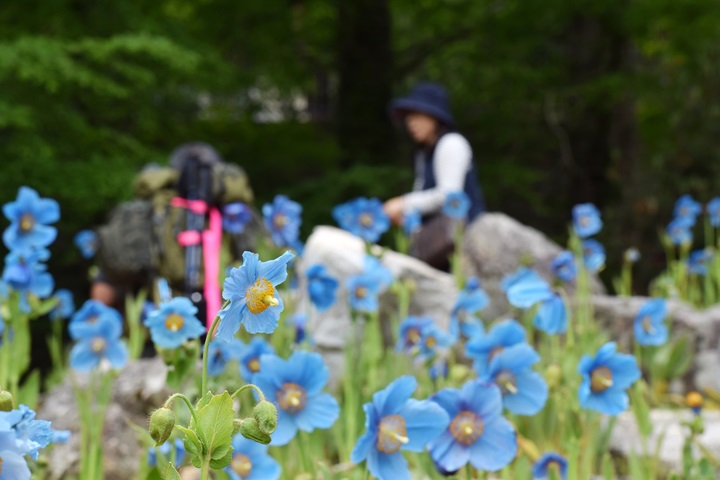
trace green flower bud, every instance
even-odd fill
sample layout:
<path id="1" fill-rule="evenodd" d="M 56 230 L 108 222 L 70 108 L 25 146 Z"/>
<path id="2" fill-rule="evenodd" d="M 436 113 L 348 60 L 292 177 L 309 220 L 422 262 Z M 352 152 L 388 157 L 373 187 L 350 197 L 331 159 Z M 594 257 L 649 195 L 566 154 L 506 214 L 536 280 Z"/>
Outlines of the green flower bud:
<path id="1" fill-rule="evenodd" d="M 9 392 L 0 390 L 0 411 L 4 412 L 8 412 L 13 410 L 14 406 L 14 400 L 12 394 Z"/>
<path id="2" fill-rule="evenodd" d="M 172 410 L 164 407 L 156 410 L 151 416 L 149 424 L 149 432 L 151 436 L 156 442 L 156 446 L 159 446 L 165 443 L 170 436 L 175 425 L 175 416 Z"/>
<path id="3" fill-rule="evenodd" d="M 240 433 L 246 438 L 259 443 L 266 445 L 270 443 L 271 437 L 267 434 L 261 431 L 256 420 L 250 417 L 242 420 L 240 427 Z"/>
<path id="4" fill-rule="evenodd" d="M 547 383 L 550 388 L 554 388 L 560 385 L 562 378 L 562 372 L 559 366 L 555 364 L 551 364 L 546 368 L 545 376 Z"/>
<path id="5" fill-rule="evenodd" d="M 454 364 L 450 369 L 449 376 L 454 383 L 461 383 L 465 381 L 471 375 L 471 371 L 466 365 L 458 364 Z"/>
<path id="6" fill-rule="evenodd" d="M 277 409 L 274 404 L 266 400 L 263 400 L 256 404 L 253 410 L 253 416 L 256 421 L 259 428 L 262 432 L 268 435 L 272 434 L 275 430 L 277 426 L 277 420 L 278 414 Z"/>

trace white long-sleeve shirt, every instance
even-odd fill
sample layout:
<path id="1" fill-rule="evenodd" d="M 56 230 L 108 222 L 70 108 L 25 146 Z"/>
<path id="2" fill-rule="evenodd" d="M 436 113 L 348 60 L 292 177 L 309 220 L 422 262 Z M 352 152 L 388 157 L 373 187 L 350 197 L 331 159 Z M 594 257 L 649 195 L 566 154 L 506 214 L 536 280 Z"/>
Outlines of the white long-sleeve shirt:
<path id="1" fill-rule="evenodd" d="M 425 152 L 418 152 L 415 158 L 415 170 L 416 174 L 413 188 L 413 192 L 403 195 L 404 209 L 408 211 L 416 210 L 422 215 L 432 214 L 440 210 L 444 204 L 447 194 L 451 192 L 464 190 L 466 176 L 471 167 L 472 157 L 472 150 L 466 139 L 460 133 L 449 133 L 442 136 L 436 145 L 433 164 L 436 187 L 426 190 L 422 190 L 425 178 Z"/>

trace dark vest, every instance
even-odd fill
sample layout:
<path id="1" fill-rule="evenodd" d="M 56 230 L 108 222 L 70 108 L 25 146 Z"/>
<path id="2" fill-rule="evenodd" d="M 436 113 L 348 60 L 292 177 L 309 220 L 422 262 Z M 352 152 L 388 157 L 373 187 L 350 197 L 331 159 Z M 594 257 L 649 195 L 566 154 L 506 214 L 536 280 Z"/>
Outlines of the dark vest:
<path id="1" fill-rule="evenodd" d="M 478 216 L 486 211 L 484 199 L 477 177 L 474 159 L 472 157 L 470 168 L 466 175 L 464 185 L 464 190 L 470 201 L 470 207 L 468 211 L 467 220 L 468 225 Z M 424 181 L 422 190 L 433 189 L 436 185 L 436 180 L 433 165 L 435 158 L 435 149 L 442 135 L 430 150 L 424 152 Z"/>

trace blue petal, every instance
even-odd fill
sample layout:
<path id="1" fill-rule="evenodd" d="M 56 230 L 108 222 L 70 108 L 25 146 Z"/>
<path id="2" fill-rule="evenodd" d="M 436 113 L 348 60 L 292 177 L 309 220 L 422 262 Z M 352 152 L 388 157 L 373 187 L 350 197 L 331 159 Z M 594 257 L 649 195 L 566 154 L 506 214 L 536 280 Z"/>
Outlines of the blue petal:
<path id="1" fill-rule="evenodd" d="M 127 364 L 128 356 L 128 352 L 127 348 L 124 343 L 117 341 L 115 342 L 109 342 L 106 347 L 105 355 L 108 360 L 113 368 L 117 369 L 121 369 Z"/>
<path id="2" fill-rule="evenodd" d="M 540 411 L 544 406 L 548 397 L 548 388 L 546 383 L 542 376 L 535 372 L 528 370 L 516 375 L 516 386 L 519 393 L 515 394 L 509 393 L 503 396 L 503 401 L 505 406 L 509 411 L 518 415 L 534 415 Z"/>
<path id="3" fill-rule="evenodd" d="M 273 333 L 277 328 L 280 315 L 284 308 L 283 300 L 277 294 L 273 297 L 278 300 L 278 305 L 269 307 L 262 312 L 254 314 L 248 309 L 245 310 L 242 316 L 242 322 L 247 332 L 251 334 L 264 333 Z"/>
<path id="4" fill-rule="evenodd" d="M 257 274 L 259 278 L 264 278 L 270 282 L 275 286 L 285 281 L 287 277 L 287 265 L 295 256 L 292 252 L 287 251 L 276 259 L 265 262 L 260 262 L 258 268 L 258 272 Z"/>
<path id="5" fill-rule="evenodd" d="M 70 365 L 72 369 L 81 372 L 86 372 L 91 370 L 99 364 L 99 359 L 93 351 L 89 342 L 87 341 L 81 341 L 72 348 L 70 355 Z"/>
<path id="6" fill-rule="evenodd" d="M 506 294 L 510 304 L 518 308 L 530 308 L 535 304 L 549 298 L 553 293 L 551 288 L 543 279 L 536 275 L 527 275 L 520 281 L 509 287 Z"/>
<path id="7" fill-rule="evenodd" d="M 298 427 L 293 417 L 283 410 L 278 408 L 278 418 L 277 427 L 271 436 L 272 440 L 270 445 L 277 446 L 281 446 L 287 444 L 294 438 L 298 431 Z"/>
<path id="8" fill-rule="evenodd" d="M 242 319 L 246 312 L 249 312 L 245 303 L 236 303 L 232 302 L 218 313 L 221 320 L 216 332 L 216 338 L 220 339 L 227 342 L 231 341 L 240 327 Z"/>
<path id="9" fill-rule="evenodd" d="M 507 465 L 515 458 L 517 451 L 517 443 L 516 434 L 510 423 L 504 417 L 498 417 L 493 420 L 485 423 L 483 433 L 477 441 L 470 446 L 471 451 L 470 462 L 478 470 L 496 471 L 501 469 Z"/>
<path id="10" fill-rule="evenodd" d="M 329 375 L 329 370 L 320 354 L 301 351 L 296 351 L 291 356 L 286 363 L 283 378 L 294 383 L 301 385 L 306 391 L 308 395 L 313 395 L 321 391 L 328 381 Z"/>
<path id="11" fill-rule="evenodd" d="M 614 416 L 626 410 L 629 406 L 629 398 L 625 391 L 619 389 L 611 388 L 600 393 L 592 393 L 586 398 L 584 402 L 581 401 L 581 407 L 588 409 L 597 411 L 601 413 Z"/>
<path id="12" fill-rule="evenodd" d="M 297 413 L 294 417 L 298 428 L 305 431 L 310 432 L 315 428 L 327 429 L 333 425 L 339 416 L 340 410 L 338 403 L 329 393 L 322 393 L 307 399 L 307 404 L 304 409 Z"/>
<path id="13" fill-rule="evenodd" d="M 425 400 L 422 401 L 413 399 L 409 399 L 403 408 L 398 412 L 405 420 L 409 442 L 401 447 L 405 450 L 420 452 L 424 450 L 427 444 L 441 435 L 444 430 L 448 427 L 450 420 L 446 411 L 439 405 L 431 401 Z"/>
<path id="14" fill-rule="evenodd" d="M 470 448 L 460 444 L 448 429 L 442 435 L 431 444 L 430 449 L 430 454 L 434 461 L 444 470 L 450 472 L 456 471 L 466 465 L 470 458 Z"/>
<path id="15" fill-rule="evenodd" d="M 372 429 L 368 429 L 358 440 L 354 447 L 350 458 L 353 463 L 359 463 L 368 458 L 372 450 L 374 450 L 377 439 L 377 432 Z M 368 415 L 368 410 L 373 410 L 370 405 L 369 409 L 365 407 L 366 415 Z"/>
<path id="16" fill-rule="evenodd" d="M 478 380 L 474 380 L 465 383 L 460 391 L 460 395 L 462 402 L 466 408 L 474 412 L 486 421 L 490 421 L 493 419 L 502 415 L 503 401 L 501 392 L 495 383 L 486 383 Z"/>
<path id="17" fill-rule="evenodd" d="M 372 450 L 367 460 L 367 467 L 371 474 L 380 480 L 411 480 L 407 462 L 400 452 L 396 452 L 392 454 L 385 454 L 376 450 Z"/>
<path id="18" fill-rule="evenodd" d="M 417 387 L 417 381 L 414 377 L 406 375 L 400 377 L 395 380 L 384 389 L 374 394 L 372 401 L 378 416 L 381 417 L 397 413 L 405 404 Z"/>

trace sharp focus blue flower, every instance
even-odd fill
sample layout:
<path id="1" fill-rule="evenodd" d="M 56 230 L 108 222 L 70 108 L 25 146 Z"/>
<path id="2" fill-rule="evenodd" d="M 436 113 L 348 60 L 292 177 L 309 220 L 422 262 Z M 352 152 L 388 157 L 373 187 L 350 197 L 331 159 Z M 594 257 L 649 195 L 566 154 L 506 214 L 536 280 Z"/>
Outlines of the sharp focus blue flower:
<path id="1" fill-rule="evenodd" d="M 451 472 L 459 470 L 469 462 L 479 471 L 497 471 L 509 464 L 517 455 L 517 444 L 516 433 L 512 426 L 502 415 L 502 399 L 500 390 L 493 384 L 474 380 L 464 384 L 461 389 L 443 389 L 429 399 L 436 403 L 446 411 L 451 421 L 443 434 L 431 442 L 429 449 L 430 454 L 436 464 L 442 471 Z"/>
<path id="2" fill-rule="evenodd" d="M 551 267 L 555 275 L 563 282 L 570 282 L 574 280 L 577 272 L 574 255 L 570 251 L 564 250 L 558 254 L 552 262 Z"/>
<path id="3" fill-rule="evenodd" d="M 651 299 L 641 306 L 634 320 L 634 330 L 636 341 L 641 345 L 651 345 L 658 346 L 664 344 L 668 338 L 668 329 L 664 322 L 667 315 L 667 307 L 665 299 Z"/>
<path id="4" fill-rule="evenodd" d="M 333 277 L 328 274 L 325 266 L 321 264 L 313 264 L 306 272 L 308 284 L 308 294 L 313 304 L 320 311 L 324 311 L 334 304 L 336 299 L 336 290 L 338 286 L 338 281 Z"/>
<path id="5" fill-rule="evenodd" d="M 579 389 L 579 399 L 581 407 L 609 415 L 616 415 L 627 409 L 629 405 L 629 398 L 626 391 L 641 375 L 635 359 L 632 355 L 616 353 L 616 345 L 613 341 L 602 346 L 598 351 L 595 357 L 583 356 L 578 365 L 578 371 L 583 377 L 582 383 Z"/>
<path id="6" fill-rule="evenodd" d="M 248 206 L 241 202 L 232 202 L 223 206 L 222 221 L 223 229 L 230 234 L 241 234 L 247 225 L 252 219 L 252 214 Z"/>
<path id="7" fill-rule="evenodd" d="M 596 234 L 601 230 L 603 225 L 599 210 L 597 208 L 593 203 L 586 203 L 584 204 L 579 204 L 574 206 L 572 211 L 573 223 L 573 228 L 577 236 L 581 238 L 586 238 Z"/>
<path id="8" fill-rule="evenodd" d="M 246 439 L 241 434 L 237 434 L 233 437 L 232 444 L 232 459 L 230 464 L 224 470 L 232 480 L 276 480 L 280 479 L 281 471 L 281 466 L 268 453 L 268 446 Z"/>
<path id="9" fill-rule="evenodd" d="M 31 476 L 31 472 L 24 457 L 24 453 L 17 447 L 16 432 L 6 423 L 0 420 L 0 463 L 3 467 L 0 471 L 0 480 L 30 480 Z"/>
<path id="10" fill-rule="evenodd" d="M 709 248 L 695 251 L 690 254 L 688 260 L 688 268 L 691 273 L 698 275 L 705 276 L 708 271 L 708 266 L 712 263 L 714 256 L 712 249 Z"/>
<path id="11" fill-rule="evenodd" d="M 47 266 L 41 262 L 49 258 L 49 252 L 44 249 L 37 250 L 29 249 L 19 249 L 10 252 L 5 259 L 5 264 L 2 276 L 2 281 L 20 294 L 20 309 L 26 312 L 31 311 L 27 296 L 31 294 L 41 298 L 45 298 L 51 295 L 54 288 L 54 280 L 51 274 L 47 272 Z"/>
<path id="12" fill-rule="evenodd" d="M 585 265 L 589 272 L 594 273 L 599 271 L 604 267 L 606 258 L 604 246 L 594 239 L 586 239 L 582 241 L 583 260 Z"/>
<path id="13" fill-rule="evenodd" d="M 53 296 L 57 301 L 56 306 L 50 311 L 49 315 L 51 320 L 56 321 L 69 318 L 74 313 L 75 309 L 74 301 L 72 292 L 66 289 L 61 289 L 56 291 Z"/>
<path id="14" fill-rule="evenodd" d="M 417 353 L 419 358 L 423 360 L 428 360 L 434 358 L 438 352 L 439 349 L 445 349 L 451 346 L 456 338 L 440 329 L 434 322 L 430 324 L 425 326 L 421 331 L 421 336 Z"/>
<path id="15" fill-rule="evenodd" d="M 450 323 L 450 334 L 457 338 L 462 334 L 469 338 L 483 331 L 483 327 L 474 316 L 478 312 L 486 308 L 490 301 L 488 296 L 480 286 L 479 282 L 476 277 L 471 277 L 467 282 L 465 288 L 460 291 L 458 298 L 451 312 Z"/>
<path id="16" fill-rule="evenodd" d="M 174 460 L 173 465 L 177 468 L 183 464 L 186 453 L 182 439 L 175 439 L 175 442 L 166 442 L 159 447 L 152 447 L 148 448 L 148 457 L 147 461 L 149 466 L 157 466 L 157 449 L 169 462 L 174 452 Z"/>
<path id="17" fill-rule="evenodd" d="M 78 340 L 81 338 L 91 337 L 97 328 L 101 320 L 111 322 L 117 337 L 121 336 L 122 330 L 123 320 L 121 315 L 118 311 L 95 300 L 87 300 L 72 316 L 68 327 L 70 335 L 73 340 Z"/>
<path id="18" fill-rule="evenodd" d="M 544 406 L 548 397 L 548 387 L 543 377 L 532 369 L 532 365 L 540 361 L 540 357 L 530 345 L 523 343 L 506 348 L 493 357 L 486 372 L 482 377 L 484 381 L 497 383 L 502 393 L 504 406 L 511 412 L 520 415 L 536 415 Z"/>
<path id="19" fill-rule="evenodd" d="M 253 378 L 260 370 L 260 357 L 265 354 L 275 354 L 275 349 L 266 341 L 260 337 L 253 337 L 248 345 L 244 345 L 238 359 L 240 364 L 240 369 L 243 379 L 251 383 Z"/>
<path id="20" fill-rule="evenodd" d="M 433 324 L 433 320 L 428 317 L 423 317 L 409 316 L 399 325 L 399 331 L 398 340 L 396 344 L 396 350 L 409 353 L 418 348 L 421 342 L 423 329 Z"/>
<path id="21" fill-rule="evenodd" d="M 333 210 L 333 217 L 342 228 L 370 243 L 377 242 L 381 235 L 388 230 L 390 223 L 389 217 L 384 213 L 382 202 L 376 198 L 369 199 L 364 197 L 360 197 L 353 200 L 337 206 Z"/>
<path id="22" fill-rule="evenodd" d="M 266 227 L 270 232 L 273 240 L 279 247 L 291 247 L 298 239 L 301 220 L 302 206 L 283 195 L 277 195 L 274 199 L 272 204 L 265 204 L 262 209 Z"/>
<path id="23" fill-rule="evenodd" d="M 40 198 L 36 191 L 28 187 L 20 187 L 16 200 L 3 205 L 3 213 L 11 223 L 3 234 L 3 241 L 9 250 L 27 249 L 48 247 L 55 239 L 57 234 L 56 228 L 48 225 L 60 220 L 60 211 L 58 203 L 52 199 Z"/>
<path id="24" fill-rule="evenodd" d="M 411 480 L 407 462 L 400 451 L 422 452 L 428 443 L 438 438 L 448 427 L 450 420 L 445 410 L 436 403 L 428 400 L 421 401 L 410 398 L 417 386 L 416 378 L 409 376 L 401 376 L 384 389 L 374 394 L 371 402 L 365 404 L 364 409 L 366 416 L 366 432 L 357 442 L 351 455 L 351 461 L 355 463 L 367 461 L 367 467 L 371 474 L 380 480 Z"/>
<path id="25" fill-rule="evenodd" d="M 474 360 L 474 369 L 481 375 L 485 372 L 492 358 L 504 349 L 519 344 L 524 343 L 526 337 L 525 330 L 516 320 L 507 320 L 496 324 L 488 333 L 476 337 L 470 340 L 466 345 L 466 355 Z"/>
<path id="26" fill-rule="evenodd" d="M 111 317 L 101 316 L 88 328 L 78 330 L 79 336 L 78 341 L 72 349 L 70 355 L 70 367 L 79 372 L 87 372 L 97 367 L 103 359 L 107 359 L 113 369 L 121 369 L 126 365 L 128 358 L 127 346 L 120 340 L 121 329 Z"/>
<path id="27" fill-rule="evenodd" d="M 567 312 L 565 304 L 561 296 L 554 293 L 551 297 L 541 302 L 534 320 L 534 326 L 539 330 L 552 335 L 563 333 L 567 330 Z"/>
<path id="28" fill-rule="evenodd" d="M 714 228 L 720 227 L 720 197 L 715 197 L 709 201 L 706 207 L 706 211 L 708 215 L 710 223 Z"/>
<path id="29" fill-rule="evenodd" d="M 685 218 L 691 220 L 693 225 L 696 221 L 696 217 L 702 213 L 702 205 L 694 200 L 691 195 L 686 194 L 680 197 L 677 201 L 674 208 L 674 216 L 678 218 Z"/>
<path id="30" fill-rule="evenodd" d="M 694 225 L 694 221 L 686 217 L 675 217 L 668 225 L 666 229 L 666 234 L 674 245 L 691 244 L 693 239 L 692 226 Z"/>
<path id="31" fill-rule="evenodd" d="M 275 288 L 287 278 L 287 263 L 295 256 L 290 252 L 286 252 L 276 259 L 270 261 L 260 262 L 257 254 L 245 251 L 243 255 L 243 264 L 238 268 L 233 268 L 224 283 L 223 298 L 231 302 L 218 313 L 221 320 L 216 336 L 229 342 L 243 323 L 247 332 L 252 334 L 261 333 L 271 333 L 277 328 L 279 317 L 284 305 Z"/>
<path id="32" fill-rule="evenodd" d="M 462 220 L 466 219 L 470 206 L 470 201 L 466 193 L 462 191 L 455 191 L 457 192 L 452 192 L 447 195 L 443 207 L 443 213 L 452 218 L 458 220 Z"/>
<path id="33" fill-rule="evenodd" d="M 50 422 L 42 420 L 36 420 L 34 411 L 25 405 L 20 405 L 19 408 L 8 412 L 0 412 L 0 423 L 4 423 L 14 430 L 16 435 L 16 445 L 21 453 L 28 455 L 35 460 L 38 460 L 39 449 L 43 448 L 52 443 L 55 437 L 54 431 L 52 430 Z"/>
<path id="34" fill-rule="evenodd" d="M 232 338 L 229 342 L 218 339 L 213 339 L 210 343 L 208 351 L 208 374 L 212 376 L 220 375 L 225 369 L 228 362 L 232 360 L 239 360 L 240 356 L 244 349 L 244 345 L 240 340 Z"/>
<path id="35" fill-rule="evenodd" d="M 523 274 L 514 279 L 509 285 L 506 291 L 506 295 L 510 304 L 518 308 L 526 309 L 531 307 L 539 302 L 549 299 L 553 294 L 552 289 L 545 280 L 532 270 L 523 270 Z"/>
<path id="36" fill-rule="evenodd" d="M 196 316 L 198 310 L 189 298 L 182 297 L 176 297 L 163 303 L 143 323 L 149 328 L 153 342 L 159 347 L 169 349 L 178 348 L 188 340 L 198 338 L 205 333 L 206 329 Z"/>
<path id="37" fill-rule="evenodd" d="M 83 258 L 88 259 L 94 257 L 98 246 L 98 238 L 96 233 L 91 230 L 82 230 L 77 233 L 74 238 L 74 244 L 80 251 Z"/>
<path id="38" fill-rule="evenodd" d="M 421 225 L 421 216 L 417 210 L 412 210 L 404 212 L 402 223 L 403 230 L 406 236 L 410 236 L 420 229 Z"/>
<path id="39" fill-rule="evenodd" d="M 296 350 L 287 361 L 273 355 L 262 355 L 260 362 L 260 372 L 253 376 L 253 383 L 260 388 L 268 400 L 278 405 L 278 421 L 276 430 L 272 435 L 272 445 L 286 445 L 296 434 L 299 429 L 310 433 L 316 428 L 326 429 L 331 427 L 339 416 L 339 404 L 330 394 L 322 392 L 329 378 L 329 370 L 319 354 Z"/>
<path id="40" fill-rule="evenodd" d="M 568 463 L 566 458 L 559 454 L 554 452 L 549 452 L 544 454 L 534 463 L 532 473 L 533 480 L 548 480 L 550 477 L 548 472 L 552 468 L 557 468 L 560 480 L 566 480 Z"/>

